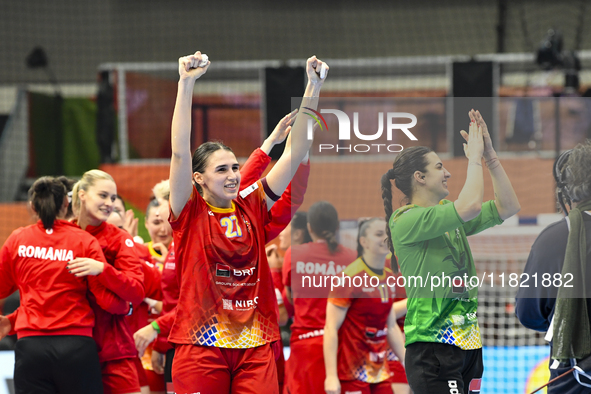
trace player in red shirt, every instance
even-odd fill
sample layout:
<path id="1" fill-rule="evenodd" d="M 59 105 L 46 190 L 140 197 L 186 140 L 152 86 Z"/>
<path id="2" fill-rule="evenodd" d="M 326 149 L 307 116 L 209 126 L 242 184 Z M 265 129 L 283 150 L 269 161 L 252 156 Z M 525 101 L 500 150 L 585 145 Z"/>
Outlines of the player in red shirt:
<path id="1" fill-rule="evenodd" d="M 130 316 L 125 316 L 132 332 L 134 332 L 148 323 L 153 320 L 162 308 L 162 302 L 157 300 L 162 300 L 161 281 L 161 272 L 155 264 L 148 248 L 143 245 L 136 242 L 134 246 L 140 260 L 144 277 L 145 299 L 138 305 L 134 306 L 134 313 Z M 158 374 L 153 370 L 151 363 L 151 354 L 149 353 L 140 358 L 138 357 L 135 362 L 142 394 L 163 394 L 165 390 L 165 384 L 162 373 Z M 114 203 L 114 208 L 106 222 L 125 230 L 126 219 L 125 214 L 125 203 L 121 197 L 118 195 Z M 161 209 L 168 211 L 168 204 Z"/>
<path id="2" fill-rule="evenodd" d="M 163 312 L 155 321 L 139 330 L 134 335 L 136 346 L 140 354 L 146 350 L 146 346 L 157 338 L 152 350 L 152 368 L 158 372 L 163 371 L 167 385 L 167 392 L 173 393 L 171 367 L 174 355 L 174 348 L 169 344 L 167 339 L 174 320 L 179 291 L 175 267 L 174 241 L 169 247 L 164 264 L 162 276 Z M 310 170 L 308 157 L 305 157 L 287 188 L 280 198 L 271 209 L 272 221 L 265 226 L 266 243 L 273 239 L 289 225 L 292 213 L 302 205 Z M 293 111 L 280 120 L 275 129 L 259 148 L 255 149 L 241 168 L 241 189 L 259 179 L 272 160 L 269 154 L 274 146 L 284 141 L 289 133 L 297 111 Z M 154 195 L 157 199 L 165 200 L 167 206 L 170 193 L 169 180 L 158 183 L 153 189 Z M 278 377 L 281 391 L 283 380 L 283 354 L 281 353 L 278 362 Z M 280 277 L 276 280 L 272 271 L 274 285 L 282 290 L 283 286 Z M 277 295 L 278 303 L 285 297 Z"/>
<path id="3" fill-rule="evenodd" d="M 102 284 L 125 300 L 136 306 L 142 302 L 145 296 L 143 281 L 144 277 L 140 260 L 134 250 L 135 244 L 128 233 L 106 222 L 113 209 L 113 204 L 117 197 L 117 192 L 115 183 L 110 175 L 100 170 L 86 171 L 81 180 L 74 185 L 72 205 L 77 216 L 77 224 L 98 239 L 108 264 L 104 264 L 88 259 L 83 262 L 72 261 L 68 266 L 72 273 L 79 277 L 94 274 Z M 93 334 L 98 346 L 103 378 L 104 394 L 116 394 L 139 393 L 140 387 L 135 362 L 137 353 L 130 328 L 125 316 L 114 315 L 95 308 L 96 323 Z"/>
<path id="4" fill-rule="evenodd" d="M 390 372 L 387 361 L 388 342 L 400 360 L 404 361 L 404 342 L 401 331 L 396 322 L 396 314 L 393 306 L 396 290 L 393 271 L 385 267 L 386 257 L 390 251 L 387 243 L 386 224 L 382 218 L 374 218 L 361 222 L 358 235 L 358 249 L 359 257 L 345 269 L 341 285 L 333 290 L 327 304 L 326 323 L 324 334 L 324 356 L 326 368 L 325 392 L 329 394 L 349 393 L 353 392 L 363 394 L 391 394 Z"/>
<path id="5" fill-rule="evenodd" d="M 338 274 L 358 256 L 354 251 L 339 244 L 336 238 L 339 222 L 337 211 L 331 203 L 321 201 L 312 205 L 308 212 L 308 229 L 313 242 L 290 247 L 284 256 L 284 265 L 289 268 L 285 271 L 284 283 L 288 289 L 287 294 L 293 298 L 294 320 L 291 327 L 292 333 L 290 343 L 291 353 L 286 365 L 286 382 L 289 393 L 323 393 L 324 371 L 324 363 L 322 349 L 323 330 L 325 325 L 326 306 L 330 288 L 310 288 L 307 283 L 321 280 L 325 277 Z"/>
<path id="6" fill-rule="evenodd" d="M 292 177 L 291 164 L 301 162 L 311 145 L 307 130 L 307 119 L 302 116 L 297 117 L 287 141 L 284 153 L 266 177 L 238 192 L 241 178 L 238 163 L 232 151 L 221 143 L 204 143 L 196 150 L 191 163 L 190 145 L 191 105 L 195 80 L 206 72 L 211 63 L 203 60 L 200 51 L 192 55 L 180 58 L 178 93 L 172 121 L 172 153 L 170 177 L 171 222 L 175 241 L 176 267 L 181 281 L 180 296 L 175 319 L 169 339 L 176 347 L 172 373 L 175 390 L 180 393 L 278 393 L 277 377 L 273 351 L 270 345 L 279 340 L 277 308 L 272 280 L 265 253 L 265 226 L 269 221 L 268 211 L 290 183 Z M 316 108 L 320 90 L 328 67 L 314 56 L 307 61 L 308 84 L 301 105 Z"/>
<path id="7" fill-rule="evenodd" d="M 17 392 L 54 393 L 102 393 L 101 373 L 96 343 L 92 338 L 92 330 L 95 325 L 95 318 L 87 296 L 91 294 L 98 305 L 113 313 L 123 314 L 129 311 L 129 304 L 106 289 L 96 277 L 78 278 L 67 272 L 67 261 L 91 259 L 104 263 L 106 260 L 96 239 L 73 224 L 56 218 L 65 215 L 69 204 L 65 187 L 60 181 L 50 177 L 42 177 L 33 184 L 29 193 L 32 207 L 40 219 L 36 224 L 15 230 L 0 249 L 0 298 L 4 298 L 18 289 L 20 293 L 20 307 L 12 316 L 12 321 L 5 317 L 0 317 L 0 340 L 7 327 L 13 327 L 18 336 L 15 354 L 16 359 L 14 381 Z"/>

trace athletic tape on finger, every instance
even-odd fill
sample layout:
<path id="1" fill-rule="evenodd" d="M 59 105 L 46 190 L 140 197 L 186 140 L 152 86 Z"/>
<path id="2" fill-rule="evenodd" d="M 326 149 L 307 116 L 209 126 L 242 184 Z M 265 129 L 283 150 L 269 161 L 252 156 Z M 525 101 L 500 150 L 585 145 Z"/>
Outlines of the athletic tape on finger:
<path id="1" fill-rule="evenodd" d="M 206 54 L 202 54 L 201 58 L 203 59 L 199 62 L 198 67 L 205 67 L 207 65 L 208 61 L 208 56 Z"/>
<path id="2" fill-rule="evenodd" d="M 321 67 L 320 73 L 320 77 L 321 79 L 325 79 L 327 72 L 327 68 L 325 63 L 323 63 Z"/>

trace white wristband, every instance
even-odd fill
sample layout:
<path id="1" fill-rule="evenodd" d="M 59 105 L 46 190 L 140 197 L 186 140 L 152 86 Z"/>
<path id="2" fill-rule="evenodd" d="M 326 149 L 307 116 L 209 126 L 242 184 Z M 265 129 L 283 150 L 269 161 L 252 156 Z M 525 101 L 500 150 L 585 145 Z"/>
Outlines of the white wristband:
<path id="1" fill-rule="evenodd" d="M 279 289 L 275 288 L 275 292 L 277 300 L 278 305 L 283 305 L 284 303 L 282 295 Z"/>

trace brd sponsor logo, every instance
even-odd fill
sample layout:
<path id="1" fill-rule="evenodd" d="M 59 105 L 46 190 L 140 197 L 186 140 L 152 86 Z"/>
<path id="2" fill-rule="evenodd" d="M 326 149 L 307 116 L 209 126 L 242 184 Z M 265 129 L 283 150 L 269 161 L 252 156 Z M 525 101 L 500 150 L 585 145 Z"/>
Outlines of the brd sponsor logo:
<path id="1" fill-rule="evenodd" d="M 386 123 L 386 136 L 388 141 L 392 141 L 394 130 L 401 130 L 410 140 L 417 141 L 417 138 L 411 133 L 409 129 L 417 125 L 417 117 L 411 113 L 401 112 L 389 112 L 385 114 L 382 112 L 378 112 L 378 130 L 372 134 L 363 134 L 359 129 L 359 112 L 353 112 L 353 132 L 356 138 L 363 141 L 375 141 L 381 138 L 384 131 L 384 123 Z M 303 113 L 310 116 L 307 127 L 308 133 L 308 139 L 312 141 L 313 135 L 314 122 L 318 124 L 322 130 L 328 131 L 327 123 L 322 114 L 326 113 L 335 115 L 338 122 L 338 137 L 340 141 L 347 141 L 351 139 L 351 121 L 349 117 L 345 112 L 335 109 L 321 109 L 320 112 L 314 110 L 306 107 L 310 112 Z M 329 144 L 319 144 L 319 152 L 326 151 L 344 151 L 362 153 L 369 152 L 372 148 L 377 148 L 378 153 L 395 153 L 403 151 L 403 146 L 399 144 L 380 144 L 376 143 L 368 144 L 351 144 L 347 145 L 341 143 L 337 145 Z M 410 122 L 400 123 L 401 119 L 411 120 Z"/>
<path id="2" fill-rule="evenodd" d="M 240 269 L 234 269 L 227 265 L 216 263 L 216 276 L 221 277 L 230 277 L 232 273 L 234 277 L 244 277 L 253 275 L 255 271 L 256 267 Z"/>
<path id="3" fill-rule="evenodd" d="M 233 269 L 233 274 L 238 277 L 247 276 L 253 275 L 256 268 L 257 267 L 251 267 L 253 268 L 248 268 L 237 270 L 238 269 Z"/>

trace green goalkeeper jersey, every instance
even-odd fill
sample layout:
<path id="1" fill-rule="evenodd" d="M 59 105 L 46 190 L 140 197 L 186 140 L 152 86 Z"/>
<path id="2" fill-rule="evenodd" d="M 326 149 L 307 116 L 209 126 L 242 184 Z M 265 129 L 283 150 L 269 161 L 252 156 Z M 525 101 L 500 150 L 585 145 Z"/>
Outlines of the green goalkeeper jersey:
<path id="1" fill-rule="evenodd" d="M 481 213 L 475 218 L 467 222 L 463 222 L 451 201 L 443 199 L 438 205 L 424 208 L 416 205 L 407 205 L 399 209 L 391 216 L 389 224 L 395 253 L 405 282 L 408 299 L 408 310 L 405 321 L 406 345 L 416 342 L 435 342 L 451 344 L 465 350 L 482 348 L 482 344 L 477 318 L 477 306 L 478 284 L 475 266 L 467 239 L 467 235 L 473 235 L 502 222 L 493 200 L 482 203 Z"/>

